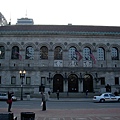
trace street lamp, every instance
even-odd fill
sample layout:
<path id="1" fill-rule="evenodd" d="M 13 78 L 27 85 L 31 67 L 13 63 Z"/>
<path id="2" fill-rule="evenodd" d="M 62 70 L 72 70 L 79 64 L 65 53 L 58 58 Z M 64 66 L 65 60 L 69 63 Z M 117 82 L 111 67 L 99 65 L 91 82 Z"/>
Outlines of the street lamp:
<path id="1" fill-rule="evenodd" d="M 21 100 L 23 100 L 23 78 L 25 78 L 26 71 L 24 69 L 23 71 L 21 70 L 19 71 L 21 82 Z"/>

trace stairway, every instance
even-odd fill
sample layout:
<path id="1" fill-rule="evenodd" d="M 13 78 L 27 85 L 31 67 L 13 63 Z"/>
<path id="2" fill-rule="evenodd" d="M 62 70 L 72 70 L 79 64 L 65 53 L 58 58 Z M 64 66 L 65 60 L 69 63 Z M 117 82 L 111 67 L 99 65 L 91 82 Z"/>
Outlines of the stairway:
<path id="1" fill-rule="evenodd" d="M 59 96 L 61 98 L 85 98 L 86 96 L 86 94 L 84 93 L 60 93 Z M 99 95 L 99 93 L 88 93 L 87 97 L 92 98 L 94 97 L 92 96 Z M 57 94 L 56 96 L 56 93 L 51 93 L 50 96 L 50 98 L 56 98 Z"/>

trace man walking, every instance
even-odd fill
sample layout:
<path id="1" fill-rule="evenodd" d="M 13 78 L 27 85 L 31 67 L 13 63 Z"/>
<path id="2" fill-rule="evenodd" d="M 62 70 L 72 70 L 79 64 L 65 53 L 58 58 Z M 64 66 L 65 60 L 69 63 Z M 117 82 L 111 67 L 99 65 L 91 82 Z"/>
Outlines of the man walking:
<path id="1" fill-rule="evenodd" d="M 46 98 L 45 93 L 42 92 L 41 95 L 42 93 L 42 103 L 43 101 L 42 107 L 42 111 L 45 111 L 46 109 Z"/>

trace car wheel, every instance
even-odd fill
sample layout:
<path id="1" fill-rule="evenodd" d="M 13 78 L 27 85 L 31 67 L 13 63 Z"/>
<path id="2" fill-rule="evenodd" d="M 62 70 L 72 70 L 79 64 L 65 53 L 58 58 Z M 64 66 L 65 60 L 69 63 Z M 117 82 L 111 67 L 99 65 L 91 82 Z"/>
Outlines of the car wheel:
<path id="1" fill-rule="evenodd" d="M 120 98 L 119 97 L 118 102 L 120 102 Z"/>
<path id="2" fill-rule="evenodd" d="M 102 103 L 106 101 L 103 99 L 100 100 L 101 104 Z"/>

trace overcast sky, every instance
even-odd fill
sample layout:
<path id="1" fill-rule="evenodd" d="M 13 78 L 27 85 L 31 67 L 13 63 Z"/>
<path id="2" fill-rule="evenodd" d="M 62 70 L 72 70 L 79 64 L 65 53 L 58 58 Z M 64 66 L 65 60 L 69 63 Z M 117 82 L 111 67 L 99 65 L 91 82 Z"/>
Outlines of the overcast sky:
<path id="1" fill-rule="evenodd" d="M 96 25 L 115 26 L 120 26 L 120 0 L 0 0 L 0 12 L 4 15 L 8 22 L 10 21 L 10 17 L 11 18 L 11 22 L 12 24 L 16 24 L 18 18 L 26 17 L 31 18 L 33 18 L 34 22 L 34 24 L 44 24 L 49 25 L 47 24 L 61 25 L 66 25 L 69 23 L 73 24 L 74 25 Z"/>

